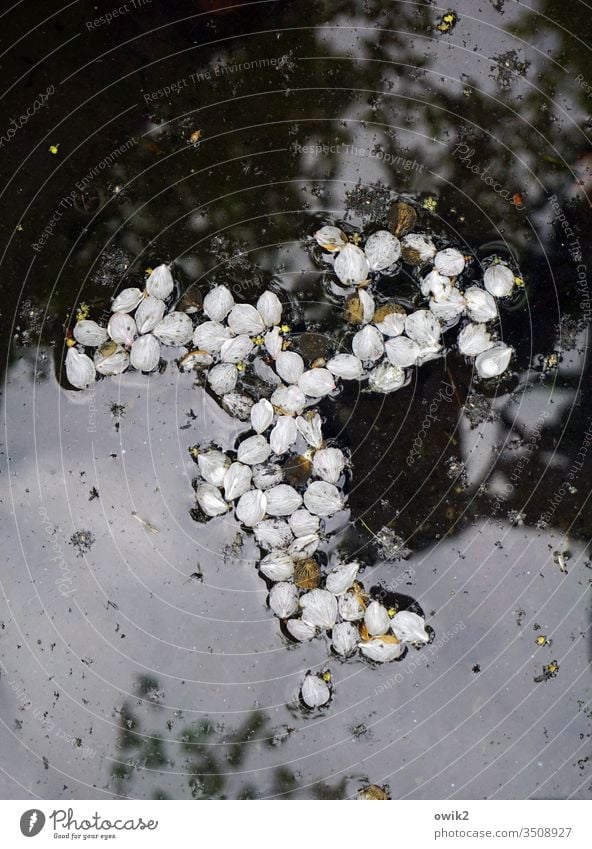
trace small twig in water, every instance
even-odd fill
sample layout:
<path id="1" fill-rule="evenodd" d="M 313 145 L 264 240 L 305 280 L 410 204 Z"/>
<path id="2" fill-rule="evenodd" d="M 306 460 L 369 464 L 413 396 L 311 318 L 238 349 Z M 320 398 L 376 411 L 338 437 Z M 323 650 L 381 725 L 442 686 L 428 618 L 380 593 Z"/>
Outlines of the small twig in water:
<path id="1" fill-rule="evenodd" d="M 142 518 L 134 511 L 132 511 L 132 516 L 144 527 L 151 533 L 159 533 L 159 530 L 154 526 Z"/>

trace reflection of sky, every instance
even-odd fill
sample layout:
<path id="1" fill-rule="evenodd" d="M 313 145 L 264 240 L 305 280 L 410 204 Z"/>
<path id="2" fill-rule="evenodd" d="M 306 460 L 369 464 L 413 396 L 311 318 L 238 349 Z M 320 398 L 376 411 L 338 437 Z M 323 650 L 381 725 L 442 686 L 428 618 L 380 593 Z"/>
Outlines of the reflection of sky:
<path id="1" fill-rule="evenodd" d="M 288 707 L 305 670 L 328 664 L 325 640 L 287 648 L 265 603 L 265 589 L 253 566 L 255 550 L 248 544 L 241 560 L 219 554 L 238 529 L 233 520 L 221 518 L 201 527 L 190 520 L 192 464 L 185 449 L 192 443 L 221 437 L 230 444 L 229 418 L 173 369 L 149 381 L 131 374 L 95 385 L 96 433 L 89 433 L 88 395 L 60 391 L 51 378 L 32 386 L 26 360 L 10 372 L 6 404 L 10 486 L 3 484 L 5 510 L 3 589 L 5 597 L 1 648 L 2 751 L 19 788 L 3 777 L 2 795 L 19 797 L 30 791 L 49 798 L 98 797 L 109 792 L 120 706 L 128 698 L 141 718 L 141 730 L 171 738 L 206 714 L 226 729 L 236 728 L 258 706 L 268 714 L 270 731 L 296 729 L 277 747 L 251 746 L 244 769 L 259 772 L 229 778 L 230 796 L 250 777 L 264 793 L 271 792 L 271 768 L 285 763 L 297 773 L 300 787 L 325 777 L 348 776 L 352 794 L 366 775 L 373 781 L 389 781 L 399 797 L 479 797 L 496 793 L 514 797 L 585 795 L 571 763 L 581 755 L 589 722 L 577 706 L 590 685 L 583 639 L 589 626 L 589 604 L 582 590 L 586 572 L 579 544 L 572 544 L 567 576 L 561 573 L 551 556 L 562 537 L 487 520 L 408 559 L 411 584 L 397 585 L 418 599 L 443 641 L 398 663 L 373 670 L 360 661 L 329 661 L 336 693 L 330 711 L 313 720 Z M 146 797 L 156 785 L 179 797 L 188 796 L 184 759 L 178 756 L 168 778 L 139 769 L 128 791 Z M 41 505 L 56 528 L 55 542 L 72 575 L 72 596 L 62 597 L 55 582 L 60 568 L 38 512 Z M 129 694 L 141 673 L 157 679 L 162 707 L 142 706 Z M 380 564 L 363 575 L 366 586 L 401 580 L 401 564 Z M 77 557 L 68 539 L 78 529 L 90 529 L 97 539 L 86 557 Z M 553 657 L 562 666 L 557 679 L 536 686 L 532 680 Z M 63 728 L 97 751 L 94 759 L 60 737 Z M 553 649 L 535 647 L 535 620 L 553 640 Z M 115 400 L 127 406 L 117 434 L 108 405 Z M 130 515 L 133 510 L 160 530 L 152 535 Z M 365 722 L 369 733 L 353 741 L 351 728 Z M 200 563 L 204 583 L 187 579 Z M 36 758 L 46 754 L 51 769 L 40 771 Z M 19 711 L 20 691 L 33 705 Z M 91 486 L 97 486 L 101 499 L 88 501 Z M 46 710 L 52 729 L 39 718 Z"/>

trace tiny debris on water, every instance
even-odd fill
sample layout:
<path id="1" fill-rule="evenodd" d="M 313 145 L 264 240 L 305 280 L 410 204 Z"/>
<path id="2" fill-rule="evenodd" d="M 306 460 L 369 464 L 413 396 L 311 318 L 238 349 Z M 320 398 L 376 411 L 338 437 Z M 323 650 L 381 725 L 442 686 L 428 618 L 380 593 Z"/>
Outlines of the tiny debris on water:
<path id="1" fill-rule="evenodd" d="M 72 535 L 70 539 L 70 543 L 76 550 L 78 556 L 82 556 L 90 551 L 91 548 L 95 541 L 95 535 L 89 530 L 79 530 Z"/>
<path id="2" fill-rule="evenodd" d="M 385 560 L 406 560 L 411 554 L 411 549 L 406 545 L 405 541 L 401 536 L 397 535 L 393 529 L 385 526 L 375 535 L 375 541 L 378 546 L 378 553 L 379 557 Z"/>
<path id="3" fill-rule="evenodd" d="M 151 533 L 155 534 L 159 533 L 159 529 L 146 520 L 141 517 L 134 511 L 132 511 L 132 516 L 147 530 Z"/>
<path id="4" fill-rule="evenodd" d="M 551 662 L 543 667 L 543 673 L 540 675 L 535 677 L 534 680 L 535 683 L 541 683 L 546 681 L 557 676 L 560 667 L 556 660 L 552 660 Z"/>
<path id="5" fill-rule="evenodd" d="M 458 21 L 458 16 L 456 12 L 452 11 L 447 11 L 442 17 L 440 23 L 435 27 L 438 31 L 445 34 L 452 32 Z"/>

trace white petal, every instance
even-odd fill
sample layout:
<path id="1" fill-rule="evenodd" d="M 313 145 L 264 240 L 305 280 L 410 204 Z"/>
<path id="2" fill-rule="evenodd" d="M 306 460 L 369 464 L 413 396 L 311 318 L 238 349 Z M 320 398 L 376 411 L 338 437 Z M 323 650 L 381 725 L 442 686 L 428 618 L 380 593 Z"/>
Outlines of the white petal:
<path id="1" fill-rule="evenodd" d="M 256 433 L 261 434 L 271 425 L 274 417 L 274 411 L 270 402 L 266 399 L 262 399 L 251 407 L 251 424 Z"/>
<path id="2" fill-rule="evenodd" d="M 468 323 L 459 334 L 458 339 L 458 345 L 460 352 L 466 356 L 474 357 L 493 346 L 490 334 L 487 330 L 486 325 L 480 324 Z"/>
<path id="3" fill-rule="evenodd" d="M 372 601 L 368 606 L 365 613 L 364 622 L 370 635 L 377 636 L 386 634 L 390 627 L 390 618 L 386 609 L 379 601 Z"/>
<path id="4" fill-rule="evenodd" d="M 232 363 L 236 364 L 245 360 L 249 355 L 254 347 L 253 343 L 248 335 L 240 335 L 224 342 L 221 347 L 220 352 L 220 357 L 223 362 Z"/>
<path id="5" fill-rule="evenodd" d="M 336 625 L 332 631 L 332 647 L 335 652 L 343 657 L 348 657 L 357 651 L 359 636 L 358 629 L 349 622 L 343 622 Z"/>
<path id="6" fill-rule="evenodd" d="M 279 484 L 266 491 L 267 501 L 267 508 L 266 512 L 271 516 L 283 516 L 290 515 L 302 505 L 302 496 L 292 486 L 285 484 Z"/>
<path id="7" fill-rule="evenodd" d="M 360 379 L 363 374 L 363 364 L 359 358 L 351 354 L 338 354 L 327 362 L 327 368 L 333 375 L 347 380 Z"/>
<path id="8" fill-rule="evenodd" d="M 214 288 L 204 297 L 203 304 L 203 312 L 213 321 L 222 323 L 234 305 L 234 298 L 229 289 L 223 285 L 219 285 Z"/>
<path id="9" fill-rule="evenodd" d="M 98 349 L 93 357 L 95 367 L 98 373 L 107 376 L 113 376 L 123 373 L 129 367 L 130 359 L 128 351 L 121 346 L 118 346 L 116 351 L 108 356 L 103 356 Z"/>
<path id="10" fill-rule="evenodd" d="M 271 581 L 287 581 L 293 576 L 294 570 L 294 562 L 290 556 L 284 551 L 271 551 L 268 555 L 261 560 L 259 566 L 261 572 Z"/>
<path id="11" fill-rule="evenodd" d="M 447 296 L 441 299 L 431 299 L 429 305 L 430 312 L 439 320 L 446 322 L 453 321 L 465 312 L 466 308 L 466 304 L 463 296 L 459 289 L 453 287 Z"/>
<path id="12" fill-rule="evenodd" d="M 334 270 L 341 283 L 346 286 L 359 285 L 367 280 L 370 269 L 368 261 L 363 251 L 358 247 L 348 242 L 340 251 L 335 260 L 334 266 Z"/>
<path id="13" fill-rule="evenodd" d="M 232 392 L 236 385 L 238 378 L 238 371 L 235 365 L 227 363 L 219 363 L 212 368 L 208 373 L 207 380 L 213 392 L 218 395 L 223 395 Z"/>
<path id="14" fill-rule="evenodd" d="M 68 349 L 66 356 L 66 375 L 70 384 L 76 388 L 81 389 L 87 388 L 90 384 L 94 382 L 96 375 L 95 367 L 92 360 L 86 355 L 77 351 L 74 347 Z"/>
<path id="15" fill-rule="evenodd" d="M 487 378 L 496 377 L 502 374 L 507 368 L 510 362 L 513 350 L 502 342 L 498 342 L 490 348 L 477 356 L 475 363 L 478 373 L 481 378 Z"/>
<path id="16" fill-rule="evenodd" d="M 198 486 L 196 492 L 197 502 L 205 514 L 211 517 L 225 513 L 228 509 L 228 505 L 224 500 L 219 490 L 213 485 L 206 483 Z"/>
<path id="17" fill-rule="evenodd" d="M 317 533 L 319 529 L 320 523 L 319 517 L 313 515 L 305 509 L 298 509 L 289 517 L 289 525 L 295 537 L 302 537 Z"/>
<path id="18" fill-rule="evenodd" d="M 357 292 L 357 296 L 359 297 L 362 308 L 362 323 L 365 324 L 371 322 L 375 312 L 375 302 L 373 297 L 364 289 L 359 289 Z"/>
<path id="19" fill-rule="evenodd" d="M 99 325 L 94 321 L 90 320 L 83 320 L 77 322 L 73 330 L 74 339 L 81 345 L 92 347 L 97 347 L 103 344 L 108 338 L 107 330 Z"/>
<path id="20" fill-rule="evenodd" d="M 338 607 L 341 618 L 347 621 L 358 621 L 363 619 L 365 611 L 362 603 L 358 597 L 354 592 L 347 592 L 338 598 Z"/>
<path id="21" fill-rule="evenodd" d="M 238 447 L 237 454 L 238 461 L 252 466 L 253 465 L 265 462 L 271 453 L 271 449 L 266 439 L 261 435 L 249 437 L 241 442 Z"/>
<path id="22" fill-rule="evenodd" d="M 186 313 L 176 311 L 172 311 L 167 315 L 154 327 L 153 334 L 162 344 L 174 346 L 185 345 L 192 340 L 193 332 L 193 325 L 191 320 Z"/>
<path id="23" fill-rule="evenodd" d="M 280 323 L 282 314 L 282 306 L 281 302 L 276 294 L 270 291 L 265 291 L 259 298 L 257 302 L 256 307 L 264 323 L 268 327 L 272 327 Z"/>
<path id="24" fill-rule="evenodd" d="M 272 358 L 276 359 L 279 354 L 282 350 L 283 340 L 280 331 L 278 327 L 274 327 L 272 330 L 267 332 L 264 337 L 264 341 L 266 349 Z"/>
<path id="25" fill-rule="evenodd" d="M 325 368 L 316 368 L 304 372 L 298 381 L 298 386 L 305 395 L 315 398 L 322 397 L 331 393 L 335 388 L 335 384 L 334 379 L 330 371 Z"/>
<path id="26" fill-rule="evenodd" d="M 115 298 L 112 303 L 111 308 L 112 312 L 121 312 L 128 313 L 135 310 L 144 297 L 144 293 L 138 288 L 127 288 L 121 291 Z"/>
<path id="27" fill-rule="evenodd" d="M 419 259 L 422 264 L 431 260 L 436 255 L 436 248 L 432 241 L 421 234 L 410 233 L 402 238 L 401 242 L 402 248 L 408 251 L 412 251 L 417 254 Z"/>
<path id="28" fill-rule="evenodd" d="M 427 346 L 421 347 L 418 356 L 417 365 L 421 365 L 425 363 L 443 356 L 443 348 L 439 345 L 437 346 Z"/>
<path id="29" fill-rule="evenodd" d="M 289 547 L 288 552 L 295 561 L 307 559 L 311 557 L 317 550 L 320 544 L 320 539 L 318 533 L 314 533 L 296 537 Z"/>
<path id="30" fill-rule="evenodd" d="M 289 416 L 280 416 L 272 430 L 269 437 L 269 442 L 273 453 L 279 455 L 286 453 L 295 442 L 297 438 L 298 432 L 294 418 Z"/>
<path id="31" fill-rule="evenodd" d="M 297 386 L 277 387 L 270 399 L 273 406 L 281 410 L 286 414 L 300 414 L 306 405 L 306 398 L 303 391 Z"/>
<path id="32" fill-rule="evenodd" d="M 138 333 L 143 334 L 151 332 L 158 324 L 164 316 L 165 306 L 163 301 L 150 295 L 143 299 L 136 311 L 135 318 Z"/>
<path id="33" fill-rule="evenodd" d="M 481 323 L 496 319 L 498 314 L 495 301 L 491 294 L 483 290 L 476 286 L 471 286 L 464 292 L 464 296 L 467 307 L 468 314 L 473 321 Z"/>
<path id="34" fill-rule="evenodd" d="M 250 490 L 241 496 L 236 506 L 236 515 L 240 522 L 249 527 L 253 527 L 261 521 L 264 517 L 266 512 L 267 502 L 265 493 L 255 489 L 256 490 Z"/>
<path id="35" fill-rule="evenodd" d="M 157 368 L 160 358 L 160 344 L 156 338 L 151 334 L 147 333 L 134 341 L 130 351 L 130 362 L 133 367 L 139 371 L 148 372 L 153 371 Z"/>
<path id="36" fill-rule="evenodd" d="M 398 261 L 401 255 L 401 246 L 399 240 L 392 234 L 386 230 L 382 230 L 375 233 L 368 237 L 364 250 L 372 271 L 378 271 L 383 270 L 391 266 Z"/>
<path id="37" fill-rule="evenodd" d="M 391 628 L 396 637 L 402 642 L 407 643 L 429 643 L 429 635 L 425 630 L 425 620 L 417 614 L 409 611 L 401 611 L 396 614 L 391 621 Z"/>
<path id="38" fill-rule="evenodd" d="M 405 331 L 408 336 L 415 341 L 422 347 L 429 346 L 440 346 L 441 329 L 438 320 L 427 310 L 419 310 L 407 316 L 405 324 Z"/>
<path id="39" fill-rule="evenodd" d="M 146 290 L 149 294 L 159 299 L 164 300 L 172 293 L 174 286 L 174 281 L 170 270 L 167 265 L 162 264 L 153 270 L 146 282 Z"/>
<path id="40" fill-rule="evenodd" d="M 197 326 L 193 335 L 193 343 L 195 347 L 212 354 L 218 354 L 225 341 L 232 338 L 232 333 L 226 326 L 214 321 L 209 321 Z"/>
<path id="41" fill-rule="evenodd" d="M 117 343 L 130 347 L 137 335 L 137 328 L 133 317 L 125 313 L 118 312 L 111 315 L 107 327 L 107 331 L 110 338 Z"/>
<path id="42" fill-rule="evenodd" d="M 263 333 L 265 326 L 263 319 L 255 307 L 249 304 L 236 304 L 231 310 L 228 316 L 227 321 L 229 327 L 233 333 L 238 334 L 257 335 Z"/>
<path id="43" fill-rule="evenodd" d="M 334 595 L 326 590 L 320 589 L 313 589 L 303 595 L 300 599 L 300 605 L 302 609 L 302 619 L 307 623 L 325 630 L 331 629 L 335 625 L 338 610 L 337 601 Z"/>
<path id="44" fill-rule="evenodd" d="M 297 383 L 304 371 L 304 361 L 298 353 L 289 351 L 281 351 L 276 358 L 276 371 L 285 383 L 292 384 Z"/>
<path id="45" fill-rule="evenodd" d="M 276 616 L 281 619 L 285 619 L 293 615 L 296 611 L 298 607 L 298 590 L 294 584 L 281 582 L 274 585 L 271 590 L 269 596 L 269 606 Z"/>
<path id="46" fill-rule="evenodd" d="M 483 279 L 485 289 L 492 295 L 496 297 L 506 297 L 511 293 L 514 286 L 514 275 L 510 268 L 503 264 L 499 263 L 491 266 L 485 271 Z"/>
<path id="47" fill-rule="evenodd" d="M 394 660 L 400 656 L 404 648 L 403 644 L 386 642 L 378 637 L 367 642 L 359 643 L 359 647 L 362 653 L 371 660 L 378 662 L 388 662 Z"/>
<path id="48" fill-rule="evenodd" d="M 329 517 L 333 515 L 343 508 L 344 502 L 343 496 L 335 486 L 324 481 L 315 481 L 309 485 L 304 495 L 304 503 L 306 507 L 312 514 L 324 517 Z"/>
<path id="49" fill-rule="evenodd" d="M 346 235 L 338 228 L 334 226 L 327 225 L 322 227 L 314 233 L 314 237 L 318 244 L 326 250 L 333 252 L 341 250 L 344 246 L 348 244 Z"/>
<path id="50" fill-rule="evenodd" d="M 197 350 L 192 350 L 179 359 L 179 367 L 181 371 L 186 372 L 207 367 L 213 363 L 213 357 L 208 352 Z"/>
<path id="51" fill-rule="evenodd" d="M 246 421 L 249 419 L 253 401 L 250 397 L 236 392 L 227 393 L 222 396 L 222 406 L 225 411 L 229 413 L 232 417 L 241 421 Z"/>
<path id="52" fill-rule="evenodd" d="M 229 468 L 230 464 L 229 458 L 221 451 L 214 449 L 210 449 L 198 454 L 197 461 L 198 467 L 201 475 L 205 481 L 219 488 L 224 486 L 226 472 Z"/>
<path id="53" fill-rule="evenodd" d="M 465 267 L 465 260 L 463 254 L 455 248 L 447 248 L 437 252 L 434 258 L 434 264 L 436 269 L 442 274 L 448 277 L 455 277 L 462 273 Z"/>
<path id="54" fill-rule="evenodd" d="M 312 639 L 316 634 L 316 628 L 304 622 L 300 619 L 289 619 L 286 623 L 286 628 L 292 637 L 297 640 L 303 642 Z"/>
<path id="55" fill-rule="evenodd" d="M 326 683 L 316 675 L 308 674 L 305 678 L 301 690 L 301 695 L 304 702 L 309 708 L 319 707 L 327 703 L 330 699 L 330 691 Z"/>
<path id="56" fill-rule="evenodd" d="M 263 491 L 266 491 L 282 482 L 283 478 L 283 471 L 279 465 L 271 463 L 267 465 L 255 465 L 253 468 L 253 483 L 255 487 Z"/>
<path id="57" fill-rule="evenodd" d="M 322 423 L 320 415 L 316 412 L 310 412 L 296 418 L 296 423 L 298 430 L 308 444 L 315 448 L 320 448 L 323 442 Z"/>
<path id="58" fill-rule="evenodd" d="M 293 539 L 293 534 L 287 522 L 279 519 L 265 519 L 257 524 L 254 529 L 255 537 L 258 545 L 268 550 L 281 549 L 287 548 L 291 543 Z M 281 578 L 274 578 L 274 580 L 286 580 L 291 574 Z"/>
<path id="59" fill-rule="evenodd" d="M 385 346 L 385 353 L 390 363 L 401 368 L 405 368 L 416 364 L 418 358 L 420 353 L 420 346 L 414 341 L 405 336 L 400 336 L 386 341 Z"/>
<path id="60" fill-rule="evenodd" d="M 315 475 L 323 480 L 333 484 L 336 484 L 341 476 L 345 465 L 345 457 L 342 451 L 336 448 L 327 448 L 316 451 L 313 460 L 313 470 Z"/>
<path id="61" fill-rule="evenodd" d="M 362 361 L 375 361 L 381 358 L 384 351 L 384 343 L 382 334 L 376 327 L 369 325 L 363 328 L 355 334 L 352 340 L 352 349 L 354 354 Z"/>
<path id="62" fill-rule="evenodd" d="M 423 279 L 420 285 L 421 291 L 424 297 L 432 297 L 436 299 L 445 298 L 449 293 L 452 287 L 450 279 L 438 271 L 434 269 Z"/>
<path id="63" fill-rule="evenodd" d="M 405 312 L 393 311 L 385 315 L 381 321 L 375 321 L 376 326 L 384 336 L 393 337 L 399 336 L 404 331 L 406 316 Z"/>
<path id="64" fill-rule="evenodd" d="M 347 591 L 352 585 L 357 576 L 359 569 L 359 563 L 354 561 L 350 563 L 343 564 L 332 569 L 328 574 L 326 580 L 326 589 L 335 595 L 341 595 Z"/>
<path id="65" fill-rule="evenodd" d="M 405 383 L 405 373 L 401 367 L 397 365 L 393 365 L 383 361 L 373 370 L 368 374 L 369 380 L 368 387 L 370 391 L 388 394 L 401 388 Z"/>
<path id="66" fill-rule="evenodd" d="M 225 498 L 229 501 L 233 501 L 241 496 L 250 489 L 252 478 L 252 471 L 250 467 L 238 462 L 234 462 L 225 470 L 223 482 Z"/>

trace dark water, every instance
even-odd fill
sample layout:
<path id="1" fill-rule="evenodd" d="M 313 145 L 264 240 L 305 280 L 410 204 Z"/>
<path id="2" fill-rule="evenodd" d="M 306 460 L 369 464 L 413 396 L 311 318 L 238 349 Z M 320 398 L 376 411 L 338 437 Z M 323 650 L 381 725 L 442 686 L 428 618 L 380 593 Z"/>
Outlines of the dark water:
<path id="1" fill-rule="evenodd" d="M 2 466 L 3 546 L 0 642 L 1 796 L 55 798 L 350 797 L 368 782 L 387 784 L 395 798 L 590 798 L 591 789 L 590 578 L 592 404 L 589 365 L 592 87 L 591 28 L 587 6 L 555 2 L 463 1 L 449 28 L 434 3 L 261 2 L 234 4 L 133 2 L 110 23 L 98 20 L 118 7 L 109 2 L 16 4 L 2 16 L 2 338 L 6 340 Z M 436 634 L 433 645 L 382 668 L 330 658 L 323 640 L 292 647 L 281 638 L 256 569 L 257 551 L 231 520 L 194 523 L 190 446 L 216 438 L 230 449 L 239 430 L 213 399 L 170 364 L 162 374 L 101 380 L 92 393 L 72 392 L 61 379 L 65 333 L 84 302 L 99 321 L 118 287 L 142 282 L 145 268 L 173 261 L 180 286 L 226 282 L 245 301 L 273 281 L 290 296 L 295 330 L 344 339 L 338 299 L 327 293 L 305 239 L 320 221 L 341 220 L 354 227 L 377 227 L 397 195 L 421 208 L 421 227 L 452 239 L 480 258 L 496 252 L 515 261 L 525 285 L 502 311 L 502 334 L 517 349 L 512 371 L 492 387 L 476 383 L 465 361 L 453 353 L 420 369 L 408 387 L 385 398 L 350 389 L 322 405 L 330 430 L 351 453 L 350 522 L 333 544 L 365 561 L 364 584 L 418 600 Z M 333 672 L 334 697 L 328 711 L 305 717 L 295 698 L 305 670 L 328 668 Z M 400 546 L 389 558 L 375 536 L 388 524 Z M 409 285 L 403 276 L 386 282 L 385 294 Z M 159 530 L 154 534 L 133 513 Z"/>

